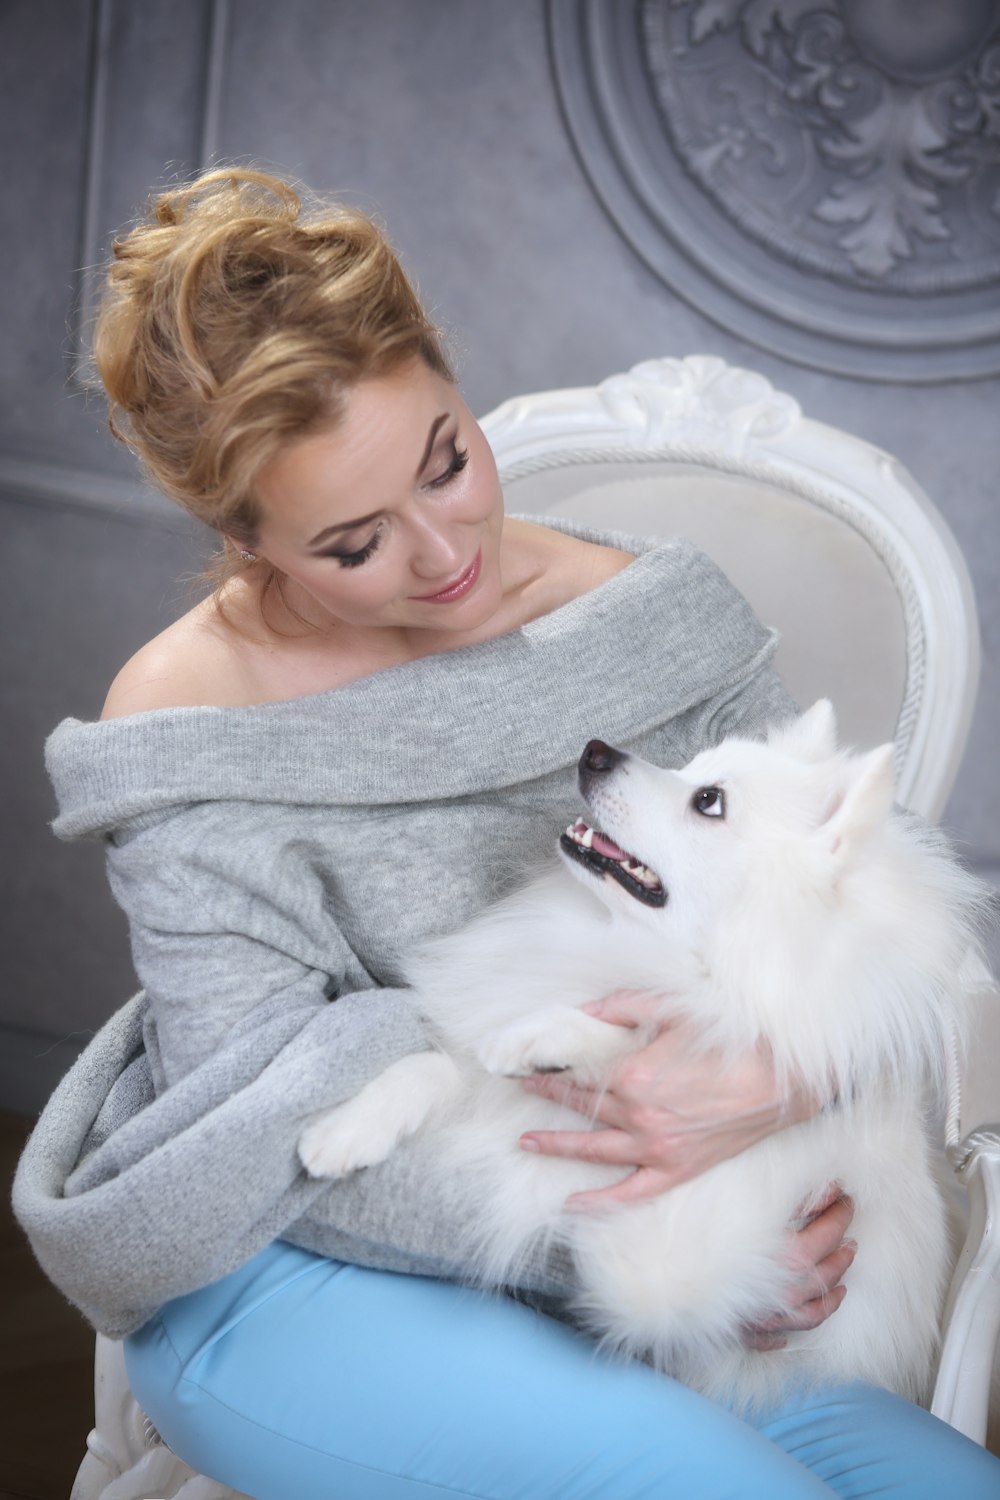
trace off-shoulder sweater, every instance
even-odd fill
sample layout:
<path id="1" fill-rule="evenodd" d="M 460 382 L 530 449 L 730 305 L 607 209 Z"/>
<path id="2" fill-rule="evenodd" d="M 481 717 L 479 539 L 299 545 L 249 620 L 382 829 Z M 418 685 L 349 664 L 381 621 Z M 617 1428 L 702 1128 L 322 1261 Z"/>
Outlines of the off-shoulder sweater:
<path id="1" fill-rule="evenodd" d="M 99 1031 L 48 1103 L 19 1163 L 14 1208 L 47 1274 L 101 1331 L 118 1338 L 141 1325 L 163 1302 L 226 1275 L 278 1236 L 323 1254 L 383 1269 L 461 1278 L 453 1250 L 464 1212 L 462 1183 L 444 1179 L 417 1149 L 337 1184 L 311 1180 L 300 1170 L 295 1143 L 308 1116 L 351 1095 L 395 1059 L 429 1045 L 427 1028 L 398 979 L 399 957 L 418 939 L 452 928 L 552 856 L 558 834 L 578 809 L 574 770 L 585 743 L 594 736 L 674 767 L 730 732 L 757 735 L 793 709 L 770 664 L 775 641 L 715 565 L 691 545 L 595 532 L 565 524 L 575 535 L 634 553 L 634 561 L 593 590 L 506 635 L 401 665 L 315 696 L 251 707 L 165 709 L 97 723 L 64 720 L 47 743 L 47 763 L 58 798 L 57 835 L 103 839 L 112 889 L 128 917 L 135 965 L 143 989 Z M 524 1268 L 524 1290 L 546 1297 L 570 1292 L 569 1267 L 550 1253 Z"/>

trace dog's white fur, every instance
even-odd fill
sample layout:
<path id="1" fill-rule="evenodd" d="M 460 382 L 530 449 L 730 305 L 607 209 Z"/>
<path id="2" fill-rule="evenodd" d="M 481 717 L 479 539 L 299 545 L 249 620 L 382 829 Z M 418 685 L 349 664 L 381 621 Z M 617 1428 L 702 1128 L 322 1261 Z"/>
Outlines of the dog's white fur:
<path id="1" fill-rule="evenodd" d="M 443 1049 L 400 1060 L 347 1103 L 311 1122 L 300 1140 L 300 1156 L 313 1175 L 336 1176 L 382 1160 L 416 1130 L 435 1132 L 442 1172 L 460 1174 L 477 1201 L 475 1240 L 464 1247 L 473 1278 L 486 1285 L 513 1284 L 526 1249 L 546 1238 L 569 1246 L 580 1277 L 576 1313 L 607 1344 L 644 1358 L 705 1392 L 749 1405 L 770 1401 L 789 1378 L 831 1381 L 861 1377 L 916 1397 L 923 1394 L 934 1354 L 948 1253 L 943 1207 L 931 1167 L 924 1111 L 938 1086 L 950 1033 L 963 1029 L 961 970 L 985 902 L 980 885 L 959 866 L 938 834 L 891 810 L 891 746 L 858 757 L 835 750 L 833 711 L 825 700 L 762 743 L 731 738 L 673 773 L 626 754 L 608 774 L 581 774 L 581 790 L 598 827 L 657 873 L 669 897 L 659 910 L 640 902 L 616 881 L 573 861 L 416 954 L 407 972 Z M 649 1041 L 653 1031 L 608 1025 L 577 1007 L 621 987 L 657 994 L 659 1017 L 689 1023 L 705 1046 L 735 1058 L 764 1038 L 780 1072 L 840 1102 L 656 1198 L 583 1215 L 563 1211 L 568 1193 L 620 1180 L 623 1169 L 524 1152 L 516 1143 L 524 1129 L 582 1128 L 579 1114 L 520 1089 L 515 1076 L 556 1067 L 600 1085 L 619 1058 Z M 844 1305 L 817 1329 L 792 1335 L 781 1353 L 745 1348 L 743 1327 L 789 1307 L 788 1225 L 835 1180 L 853 1197 L 857 1250 Z M 692 796 L 706 786 L 724 789 L 725 817 L 705 816 Z"/>

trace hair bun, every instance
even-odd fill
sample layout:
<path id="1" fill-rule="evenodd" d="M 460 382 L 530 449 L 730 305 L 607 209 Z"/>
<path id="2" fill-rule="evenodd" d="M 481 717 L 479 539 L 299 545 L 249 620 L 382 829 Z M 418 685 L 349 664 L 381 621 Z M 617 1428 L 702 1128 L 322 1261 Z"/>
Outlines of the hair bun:
<path id="1" fill-rule="evenodd" d="M 152 202 L 152 215 L 154 223 L 162 227 L 176 226 L 195 219 L 231 220 L 235 222 L 248 218 L 261 218 L 294 223 L 301 214 L 302 200 L 295 188 L 281 179 L 253 168 L 214 168 L 189 184 L 162 192 Z"/>
<path id="2" fill-rule="evenodd" d="M 383 232 L 367 216 L 346 206 L 310 199 L 305 213 L 299 192 L 286 181 L 250 167 L 219 167 L 182 186 L 159 193 L 151 203 L 149 217 L 117 241 L 94 337 L 94 358 L 109 398 L 111 430 L 136 451 L 154 484 L 210 525 L 251 539 L 256 518 L 254 484 L 261 467 L 286 443 L 337 418 L 343 393 L 362 379 L 383 375 L 418 357 L 445 378 L 452 378 L 440 341 Z"/>

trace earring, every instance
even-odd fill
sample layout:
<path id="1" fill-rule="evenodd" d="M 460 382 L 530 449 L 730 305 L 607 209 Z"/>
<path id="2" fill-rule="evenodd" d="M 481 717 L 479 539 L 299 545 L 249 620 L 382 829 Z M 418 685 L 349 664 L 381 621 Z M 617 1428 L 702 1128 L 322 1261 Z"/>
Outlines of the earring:
<path id="1" fill-rule="evenodd" d="M 239 555 L 240 559 L 245 562 L 253 562 L 257 560 L 257 554 L 246 549 L 239 549 Z"/>

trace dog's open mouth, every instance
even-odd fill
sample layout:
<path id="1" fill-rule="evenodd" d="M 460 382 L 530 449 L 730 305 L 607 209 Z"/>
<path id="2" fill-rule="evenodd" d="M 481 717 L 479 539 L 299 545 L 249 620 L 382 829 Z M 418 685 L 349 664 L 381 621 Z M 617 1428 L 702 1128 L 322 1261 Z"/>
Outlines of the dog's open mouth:
<path id="1" fill-rule="evenodd" d="M 650 906 L 659 907 L 666 904 L 667 894 L 661 882 L 655 873 L 603 833 L 591 827 L 580 818 L 561 835 L 560 844 L 563 850 L 579 862 L 597 873 L 610 875 L 632 896 Z"/>

